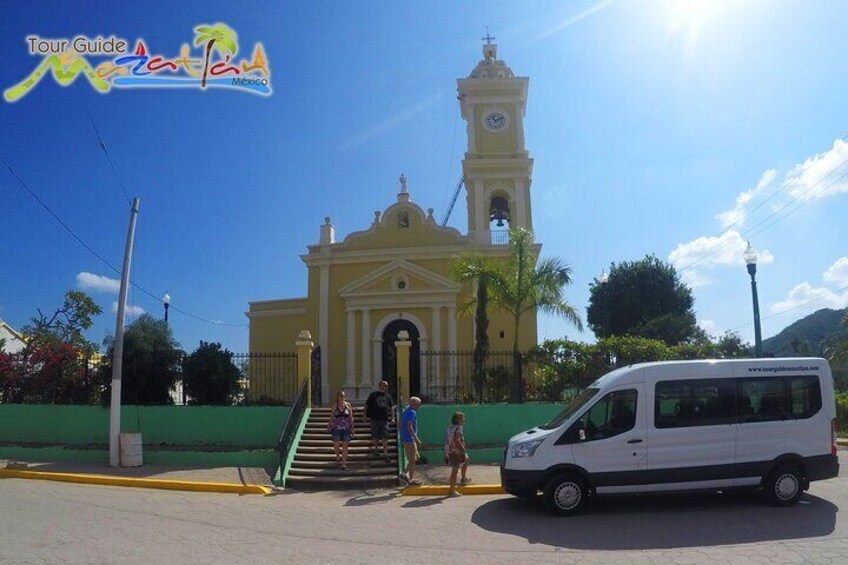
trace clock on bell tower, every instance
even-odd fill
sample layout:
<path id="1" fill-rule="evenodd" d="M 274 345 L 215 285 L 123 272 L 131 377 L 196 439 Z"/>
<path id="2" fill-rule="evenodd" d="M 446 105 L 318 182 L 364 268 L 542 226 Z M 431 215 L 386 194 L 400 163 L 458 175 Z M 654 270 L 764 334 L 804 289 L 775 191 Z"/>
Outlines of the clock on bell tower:
<path id="1" fill-rule="evenodd" d="M 524 131 L 524 118 L 529 79 L 525 77 L 517 77 L 505 63 L 497 58 L 497 46 L 487 35 L 483 50 L 483 57 L 468 77 L 457 81 L 462 118 L 467 122 L 468 147 L 462 164 L 467 195 L 468 223 L 469 234 L 479 243 L 496 245 L 506 243 L 505 231 L 510 228 L 522 227 L 532 231 L 532 218 L 529 192 L 533 162 L 525 148 Z"/>

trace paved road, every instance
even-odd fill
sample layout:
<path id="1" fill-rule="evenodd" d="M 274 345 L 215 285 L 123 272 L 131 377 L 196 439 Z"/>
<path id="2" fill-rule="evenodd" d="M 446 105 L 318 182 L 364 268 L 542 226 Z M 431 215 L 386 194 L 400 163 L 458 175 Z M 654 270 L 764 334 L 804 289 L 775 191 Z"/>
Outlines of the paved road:
<path id="1" fill-rule="evenodd" d="M 848 452 L 841 451 L 842 475 L 837 479 L 816 483 L 798 506 L 786 509 L 767 507 L 751 494 L 681 496 L 660 498 L 610 499 L 599 501 L 586 515 L 568 519 L 549 518 L 540 506 L 508 497 L 468 496 L 459 499 L 398 497 L 394 492 L 289 494 L 264 497 L 171 492 L 5 479 L 0 481 L 0 563 L 268 563 L 487 563 L 702 563 L 719 564 L 848 563 L 848 518 L 838 510 L 848 508 Z"/>

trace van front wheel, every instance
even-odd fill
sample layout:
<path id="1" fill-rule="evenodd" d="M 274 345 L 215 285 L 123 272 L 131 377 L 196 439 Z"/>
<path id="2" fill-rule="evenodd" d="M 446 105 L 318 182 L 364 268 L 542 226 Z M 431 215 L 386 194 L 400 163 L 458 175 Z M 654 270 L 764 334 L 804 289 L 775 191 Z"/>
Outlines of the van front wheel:
<path id="1" fill-rule="evenodd" d="M 795 504 L 803 494 L 804 476 L 797 466 L 789 464 L 785 464 L 777 467 L 769 474 L 764 484 L 766 497 L 769 503 L 776 506 L 790 506 Z"/>
<path id="2" fill-rule="evenodd" d="M 571 516 L 580 513 L 587 503 L 588 491 L 585 481 L 577 475 L 568 473 L 554 477 L 546 485 L 544 491 L 544 500 L 547 510 L 551 513 L 558 516 Z"/>

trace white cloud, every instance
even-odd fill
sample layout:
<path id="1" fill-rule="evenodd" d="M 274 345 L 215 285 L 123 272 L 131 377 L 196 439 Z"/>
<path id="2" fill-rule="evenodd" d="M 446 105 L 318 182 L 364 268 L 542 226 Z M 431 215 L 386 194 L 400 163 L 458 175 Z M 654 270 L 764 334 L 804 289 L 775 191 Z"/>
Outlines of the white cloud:
<path id="1" fill-rule="evenodd" d="M 706 333 L 711 335 L 715 334 L 718 330 L 718 326 L 714 320 L 700 320 L 699 325 Z"/>
<path id="2" fill-rule="evenodd" d="M 790 290 L 785 300 L 770 305 L 770 312 L 777 314 L 797 309 L 804 315 L 823 308 L 841 309 L 848 306 L 848 290 L 840 294 L 823 287 L 813 287 L 806 281 Z"/>
<path id="3" fill-rule="evenodd" d="M 138 317 L 145 313 L 145 310 L 141 307 L 134 305 L 127 304 L 125 310 L 125 318 L 134 317 Z M 111 309 L 112 313 L 117 313 L 118 305 L 117 301 L 112 302 Z"/>
<path id="4" fill-rule="evenodd" d="M 848 170 L 844 165 L 848 160 L 848 143 L 837 138 L 830 150 L 816 155 L 797 165 L 787 175 L 783 184 L 789 196 L 806 201 L 827 197 L 848 191 L 848 177 L 842 177 Z"/>
<path id="5" fill-rule="evenodd" d="M 120 282 L 119 280 L 87 272 L 81 272 L 76 275 L 77 286 L 83 290 L 92 290 L 96 292 L 118 293 L 120 289 Z"/>
<path id="6" fill-rule="evenodd" d="M 841 287 L 848 285 L 848 257 L 841 257 L 829 267 L 823 274 L 823 280 Z"/>
<path id="7" fill-rule="evenodd" d="M 669 255 L 668 259 L 681 273 L 682 280 L 692 287 L 708 285 L 710 281 L 702 271 L 715 266 L 741 267 L 745 264 L 743 256 L 747 243 L 737 231 L 729 230 L 717 237 L 701 237 L 687 243 L 678 244 Z M 769 250 L 758 251 L 758 265 L 768 264 L 774 262 L 774 257 Z"/>
<path id="8" fill-rule="evenodd" d="M 735 208 L 717 215 L 717 219 L 721 222 L 723 228 L 728 228 L 733 226 L 740 227 L 744 225 L 746 217 L 746 208 L 748 204 L 755 196 L 763 191 L 773 182 L 777 175 L 776 169 L 768 169 L 761 177 L 757 185 L 753 188 L 738 195 L 735 202 Z"/>
<path id="9" fill-rule="evenodd" d="M 711 279 L 702 273 L 694 269 L 683 269 L 680 273 L 681 281 L 687 286 L 692 289 L 694 289 L 710 285 L 713 281 Z"/>
<path id="10" fill-rule="evenodd" d="M 405 109 L 390 116 L 384 120 L 372 126 L 367 128 L 341 143 L 338 147 L 340 151 L 347 151 L 378 137 L 437 104 L 442 100 L 444 95 L 443 91 L 439 91 L 425 99 Z"/>

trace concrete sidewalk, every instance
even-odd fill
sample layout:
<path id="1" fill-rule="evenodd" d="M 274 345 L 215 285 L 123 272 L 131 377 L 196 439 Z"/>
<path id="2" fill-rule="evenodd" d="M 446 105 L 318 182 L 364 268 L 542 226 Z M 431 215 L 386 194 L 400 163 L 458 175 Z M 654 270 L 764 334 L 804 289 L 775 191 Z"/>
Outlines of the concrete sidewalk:
<path id="1" fill-rule="evenodd" d="M 268 471 L 262 468 L 248 467 L 194 468 L 188 467 L 150 465 L 139 467 L 122 467 L 114 468 L 107 465 L 87 463 L 57 462 L 47 463 L 26 463 L 0 460 L 0 478 L 19 478 L 143 488 L 154 488 L 172 490 L 250 494 L 266 494 L 272 490 L 272 483 Z"/>
<path id="2" fill-rule="evenodd" d="M 271 479 L 270 470 L 256 467 L 234 467 L 200 468 L 154 465 L 115 468 L 102 464 L 65 462 L 31 463 L 0 460 L 0 478 L 22 478 L 142 488 L 212 492 L 232 492 L 246 494 L 254 493 L 259 494 L 270 492 L 274 488 Z M 423 482 L 423 486 L 406 488 L 403 494 L 416 495 L 446 494 L 451 469 L 446 465 L 428 465 L 418 465 L 415 477 Z M 495 464 L 471 464 L 466 475 L 472 480 L 464 489 L 466 493 L 494 494 L 500 491 L 499 467 Z"/>

